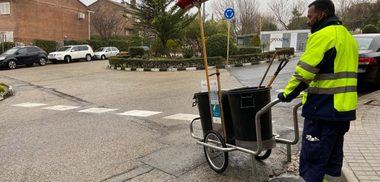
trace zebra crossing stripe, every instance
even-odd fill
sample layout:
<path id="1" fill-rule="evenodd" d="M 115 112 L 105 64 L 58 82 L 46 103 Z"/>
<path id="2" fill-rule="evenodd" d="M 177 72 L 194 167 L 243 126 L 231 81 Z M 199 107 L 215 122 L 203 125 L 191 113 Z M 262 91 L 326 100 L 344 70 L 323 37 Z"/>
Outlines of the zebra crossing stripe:
<path id="1" fill-rule="evenodd" d="M 25 102 L 27 103 L 22 103 L 13 105 L 11 106 L 22 107 L 30 108 L 34 107 L 38 107 L 48 105 L 46 104 L 41 103 L 37 103 Z"/>
<path id="2" fill-rule="evenodd" d="M 132 116 L 143 117 L 147 117 L 158 114 L 163 113 L 161 112 L 152 111 L 136 110 L 130 110 L 132 111 L 128 111 L 123 113 L 118 113 L 118 115 Z"/>
<path id="3" fill-rule="evenodd" d="M 101 108 L 89 108 L 87 109 L 86 109 L 78 111 L 78 112 L 83 113 L 104 113 L 114 111 L 119 109 L 115 109 Z"/>
<path id="4" fill-rule="evenodd" d="M 199 115 L 187 114 L 180 113 L 178 114 L 173 115 L 169 116 L 163 118 L 166 119 L 181 120 L 183 120 L 190 121 L 198 117 L 199 117 Z"/>
<path id="5" fill-rule="evenodd" d="M 55 106 L 45 107 L 41 109 L 51 110 L 62 111 L 63 111 L 75 109 L 79 108 L 79 106 L 73 106 L 61 105 L 57 105 Z"/>

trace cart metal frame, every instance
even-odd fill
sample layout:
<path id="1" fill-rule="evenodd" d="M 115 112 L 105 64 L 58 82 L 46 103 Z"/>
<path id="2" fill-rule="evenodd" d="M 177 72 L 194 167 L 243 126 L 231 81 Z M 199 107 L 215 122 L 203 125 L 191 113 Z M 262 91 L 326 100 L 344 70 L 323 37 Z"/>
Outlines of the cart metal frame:
<path id="1" fill-rule="evenodd" d="M 261 130 L 261 121 L 260 119 L 263 114 L 267 112 L 275 105 L 281 102 L 278 98 L 269 103 L 257 112 L 255 116 L 255 124 L 257 141 L 256 142 L 256 150 L 253 150 L 246 148 L 226 143 L 226 147 L 221 147 L 211 144 L 205 142 L 203 137 L 198 136 L 194 134 L 194 125 L 195 121 L 200 121 L 200 118 L 196 118 L 190 122 L 190 131 L 192 138 L 196 139 L 197 144 L 224 152 L 239 151 L 250 154 L 254 156 L 258 156 L 263 150 L 268 150 L 274 148 L 272 147 L 269 148 L 262 144 L 273 139 L 274 144 L 278 143 L 287 145 L 288 160 L 290 163 L 290 154 L 291 156 L 290 146 L 298 143 L 299 139 L 298 116 L 298 109 L 302 106 L 301 102 L 293 107 L 293 115 L 294 135 L 294 139 L 292 140 L 281 138 L 278 136 L 274 136 L 274 140 L 273 138 L 266 140 L 262 141 Z M 271 146 L 276 146 L 274 145 L 268 145 Z M 216 142 L 218 141 L 213 141 Z"/>

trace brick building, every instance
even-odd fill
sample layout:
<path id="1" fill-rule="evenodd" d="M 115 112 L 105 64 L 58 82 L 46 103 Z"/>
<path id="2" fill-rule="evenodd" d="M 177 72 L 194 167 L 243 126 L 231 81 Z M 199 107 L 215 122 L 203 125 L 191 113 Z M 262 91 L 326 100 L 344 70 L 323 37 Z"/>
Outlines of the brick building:
<path id="1" fill-rule="evenodd" d="M 0 0 L 0 38 L 4 38 L 9 42 L 29 43 L 36 39 L 62 41 L 66 39 L 71 40 L 83 40 L 88 39 L 89 33 L 88 7 L 78 0 Z"/>
<path id="2" fill-rule="evenodd" d="M 116 27 L 112 27 L 116 30 L 112 34 L 112 36 L 116 35 L 121 36 L 129 35 L 133 32 L 134 28 L 133 23 L 134 25 L 134 16 L 136 4 L 136 0 L 132 0 L 128 4 L 125 0 L 120 3 L 116 2 L 112 0 L 98 0 L 90 5 L 89 4 L 89 9 L 94 12 L 93 17 L 96 17 L 91 20 L 91 35 L 100 35 L 100 32 L 97 31 L 98 26 L 97 22 L 101 21 L 102 25 L 99 27 L 107 27 L 106 23 L 107 21 L 120 23 L 120 26 Z M 100 16 L 103 16 L 103 18 L 96 18 Z M 114 20 L 118 18 L 120 20 Z"/>

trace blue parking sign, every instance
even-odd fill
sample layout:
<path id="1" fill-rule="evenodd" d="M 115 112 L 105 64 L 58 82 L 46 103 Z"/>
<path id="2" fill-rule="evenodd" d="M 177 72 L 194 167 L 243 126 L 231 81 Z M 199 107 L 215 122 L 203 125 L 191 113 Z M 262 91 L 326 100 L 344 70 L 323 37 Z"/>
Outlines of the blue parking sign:
<path id="1" fill-rule="evenodd" d="M 224 13 L 225 18 L 228 20 L 232 19 L 233 18 L 235 13 L 234 11 L 235 10 L 231 8 L 227 8 Z"/>

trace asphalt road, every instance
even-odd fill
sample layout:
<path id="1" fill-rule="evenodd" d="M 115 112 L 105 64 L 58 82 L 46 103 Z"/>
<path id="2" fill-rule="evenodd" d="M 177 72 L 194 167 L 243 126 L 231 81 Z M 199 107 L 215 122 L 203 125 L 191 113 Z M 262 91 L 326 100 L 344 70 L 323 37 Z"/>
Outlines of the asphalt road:
<path id="1" fill-rule="evenodd" d="M 235 181 L 257 181 L 252 176 L 250 156 L 237 152 L 230 153 L 230 165 L 223 174 L 216 174 L 208 166 L 203 154 L 203 149 L 190 137 L 188 125 L 190 120 L 198 115 L 197 108 L 191 106 L 193 102 L 192 95 L 200 90 L 200 80 L 205 78 L 203 71 L 180 72 L 130 72 L 107 69 L 107 61 L 97 61 L 66 64 L 61 64 L 11 70 L 0 70 L 0 81 L 13 85 L 16 95 L 0 102 L 0 181 L 153 181 L 208 181 L 212 180 Z M 268 64 L 262 64 L 221 71 L 222 89 L 230 89 L 245 86 L 257 86 Z M 288 171 L 292 172 L 292 164 L 285 164 L 286 156 L 283 148 L 279 147 L 274 150 L 270 158 L 262 163 L 256 164 L 262 172 L 260 175 L 273 177 Z M 277 105 L 272 112 L 275 132 L 284 137 L 291 137 L 291 106 L 296 103 Z M 275 90 L 283 87 L 292 72 L 295 61 L 290 61 L 273 85 L 272 94 L 275 99 Z M 200 134 L 200 128 L 198 124 L 196 133 Z M 294 147 L 293 154 L 299 149 Z M 272 66 L 273 71 L 277 63 Z M 272 70 L 268 75 L 272 75 Z"/>

